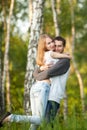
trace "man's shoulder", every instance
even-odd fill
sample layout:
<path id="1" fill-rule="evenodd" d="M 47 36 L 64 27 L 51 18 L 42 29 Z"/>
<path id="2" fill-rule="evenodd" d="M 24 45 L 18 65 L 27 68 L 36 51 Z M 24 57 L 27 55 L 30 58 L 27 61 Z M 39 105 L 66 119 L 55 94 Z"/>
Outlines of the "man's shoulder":
<path id="1" fill-rule="evenodd" d="M 70 59 L 68 58 L 61 58 L 58 60 L 63 61 L 70 62 Z"/>

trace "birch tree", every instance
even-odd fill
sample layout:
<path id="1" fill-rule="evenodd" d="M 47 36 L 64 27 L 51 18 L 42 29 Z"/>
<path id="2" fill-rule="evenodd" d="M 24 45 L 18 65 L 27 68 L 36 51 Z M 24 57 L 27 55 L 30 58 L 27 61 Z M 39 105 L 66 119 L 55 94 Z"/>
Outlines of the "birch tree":
<path id="1" fill-rule="evenodd" d="M 0 115 L 4 112 L 3 105 L 3 95 L 2 88 L 2 84 L 1 81 L 2 83 L 2 79 L 1 66 L 1 43 L 0 45 Z"/>
<path id="2" fill-rule="evenodd" d="M 32 3 L 33 5 L 33 0 L 28 0 L 28 4 L 29 14 L 28 12 L 29 16 L 29 26 L 30 24 L 29 29 L 31 27 L 32 17 L 33 10 L 33 6 Z"/>
<path id="3" fill-rule="evenodd" d="M 36 61 L 35 63 L 36 53 L 37 44 L 40 33 L 41 26 L 42 22 L 43 10 L 44 4 L 44 0 L 34 0 L 33 3 L 33 12 L 31 25 L 30 32 L 30 36 L 28 49 L 27 60 L 27 65 L 26 70 L 25 81 L 24 85 L 25 89 L 24 96 L 25 100 L 24 98 L 24 106 L 26 114 L 28 114 L 30 111 L 30 96 L 29 98 L 30 89 L 33 83 L 34 83 L 33 72 L 35 67 Z"/>
<path id="4" fill-rule="evenodd" d="M 3 12 L 3 21 L 2 21 L 2 33 L 3 33 L 3 37 L 5 37 L 6 36 L 6 8 L 5 7 L 7 7 L 5 6 L 5 1 L 4 0 L 1 1 L 1 6 L 2 8 L 1 8 L 2 10 L 1 11 Z M 1 110 L 2 110 L 2 113 L 1 114 L 5 112 L 5 98 L 4 98 L 4 87 L 2 86 L 2 69 L 1 69 L 1 86 L 0 87 L 1 89 L 0 89 L 1 90 L 0 92 L 2 93 L 0 95 L 1 97 L 0 97 Z M 0 49 L 3 48 L 1 47 L 2 45 L 0 44 L 0 47 L 1 47 Z M 2 60 L 0 61 L 1 63 L 0 64 L 2 65 Z M 2 40 L 5 41 L 5 38 L 4 38 L 4 40 L 3 39 L 1 40 L 2 41 Z M 2 42 L 1 42 L 2 43 Z M 1 50 L 2 51 L 2 50 Z M 0 53 L 1 54 L 1 53 Z M 1 55 L 0 55 L 1 56 Z"/>
<path id="5" fill-rule="evenodd" d="M 9 14 L 7 21 L 7 31 L 5 41 L 5 47 L 4 60 L 3 74 L 2 77 L 2 82 L 3 94 L 4 92 L 5 83 L 6 83 L 7 93 L 7 99 L 6 97 L 7 101 L 7 110 L 11 111 L 9 110 L 11 109 L 10 106 L 10 91 L 9 93 L 10 89 L 10 84 L 9 71 L 9 58 L 8 54 L 9 50 L 10 38 L 10 29 L 11 19 L 13 11 L 14 4 L 14 0 L 11 0 Z"/>
<path id="6" fill-rule="evenodd" d="M 76 1 L 74 0 L 69 0 L 70 4 L 71 12 L 71 27 L 72 25 L 71 29 L 72 39 L 71 38 L 72 42 L 72 60 L 74 67 L 75 71 L 78 81 L 80 89 L 80 93 L 82 106 L 82 111 L 84 112 L 85 107 L 84 104 L 84 90 L 83 81 L 80 73 L 78 69 L 76 61 L 74 56 L 75 42 L 75 34 L 76 36 L 75 31 L 75 20 L 74 16 L 75 18 L 74 14 L 75 16 L 74 11 L 74 6 Z"/>
<path id="7" fill-rule="evenodd" d="M 51 3 L 53 15 L 54 24 L 55 30 L 55 35 L 58 36 L 59 34 L 59 27 L 58 20 L 58 16 L 56 8 L 56 4 L 57 4 L 56 0 L 51 0 Z M 58 3 L 59 5 L 59 2 Z"/>

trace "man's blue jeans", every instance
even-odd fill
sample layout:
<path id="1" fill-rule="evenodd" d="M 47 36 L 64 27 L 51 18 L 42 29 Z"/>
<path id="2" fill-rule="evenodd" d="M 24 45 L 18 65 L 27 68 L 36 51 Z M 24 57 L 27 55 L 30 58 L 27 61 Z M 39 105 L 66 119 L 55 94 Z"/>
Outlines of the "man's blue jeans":
<path id="1" fill-rule="evenodd" d="M 50 99 L 47 103 L 46 111 L 45 115 L 45 119 L 47 123 L 49 123 L 53 121 L 57 113 L 60 106 L 60 104 L 54 101 L 50 101 Z"/>

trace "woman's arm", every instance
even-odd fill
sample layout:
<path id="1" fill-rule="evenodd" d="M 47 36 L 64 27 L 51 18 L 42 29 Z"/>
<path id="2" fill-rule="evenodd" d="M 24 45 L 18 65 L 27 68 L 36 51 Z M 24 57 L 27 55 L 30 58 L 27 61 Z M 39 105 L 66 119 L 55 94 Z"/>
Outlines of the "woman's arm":
<path id="1" fill-rule="evenodd" d="M 41 71 L 47 70 L 49 68 L 53 66 L 52 62 L 51 64 L 47 64 L 40 67 L 39 67 Z"/>
<path id="2" fill-rule="evenodd" d="M 60 59 L 61 60 L 57 61 L 57 63 L 55 63 L 52 67 L 47 69 L 47 70 L 41 72 L 40 68 L 35 69 L 34 73 L 33 74 L 34 78 L 38 80 L 41 80 L 48 79 L 48 78 L 56 76 L 61 75 L 67 72 L 70 66 L 70 59 L 66 58 L 62 59 L 64 58 Z"/>
<path id="3" fill-rule="evenodd" d="M 56 52 L 52 52 L 50 53 L 51 57 L 56 59 L 57 58 L 66 58 L 71 59 L 71 58 L 70 54 L 66 53 L 60 53 Z"/>

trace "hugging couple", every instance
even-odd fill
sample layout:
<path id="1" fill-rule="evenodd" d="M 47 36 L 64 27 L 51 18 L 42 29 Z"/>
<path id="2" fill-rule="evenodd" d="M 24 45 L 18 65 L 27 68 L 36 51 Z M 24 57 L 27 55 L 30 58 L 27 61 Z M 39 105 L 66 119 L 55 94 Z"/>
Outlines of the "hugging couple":
<path id="1" fill-rule="evenodd" d="M 30 128 L 29 130 L 36 130 L 40 124 L 44 121 L 46 121 L 46 123 L 51 123 L 54 119 L 60 107 L 60 102 L 62 98 L 63 100 L 65 90 L 66 82 L 68 78 L 70 65 L 70 61 L 71 57 L 69 54 L 70 53 L 64 53 L 64 49 L 66 45 L 66 41 L 63 37 L 59 36 L 58 36 L 53 39 L 48 35 L 47 34 L 43 34 L 41 35 L 40 35 L 38 43 L 38 48 L 37 52 L 36 63 L 38 67 L 35 69 L 33 74 L 36 81 L 32 86 L 30 92 L 30 99 L 32 115 L 18 115 L 8 112 L 4 115 L 0 121 L 0 127 L 2 127 L 4 123 L 9 122 L 29 122 L 31 123 Z"/>

